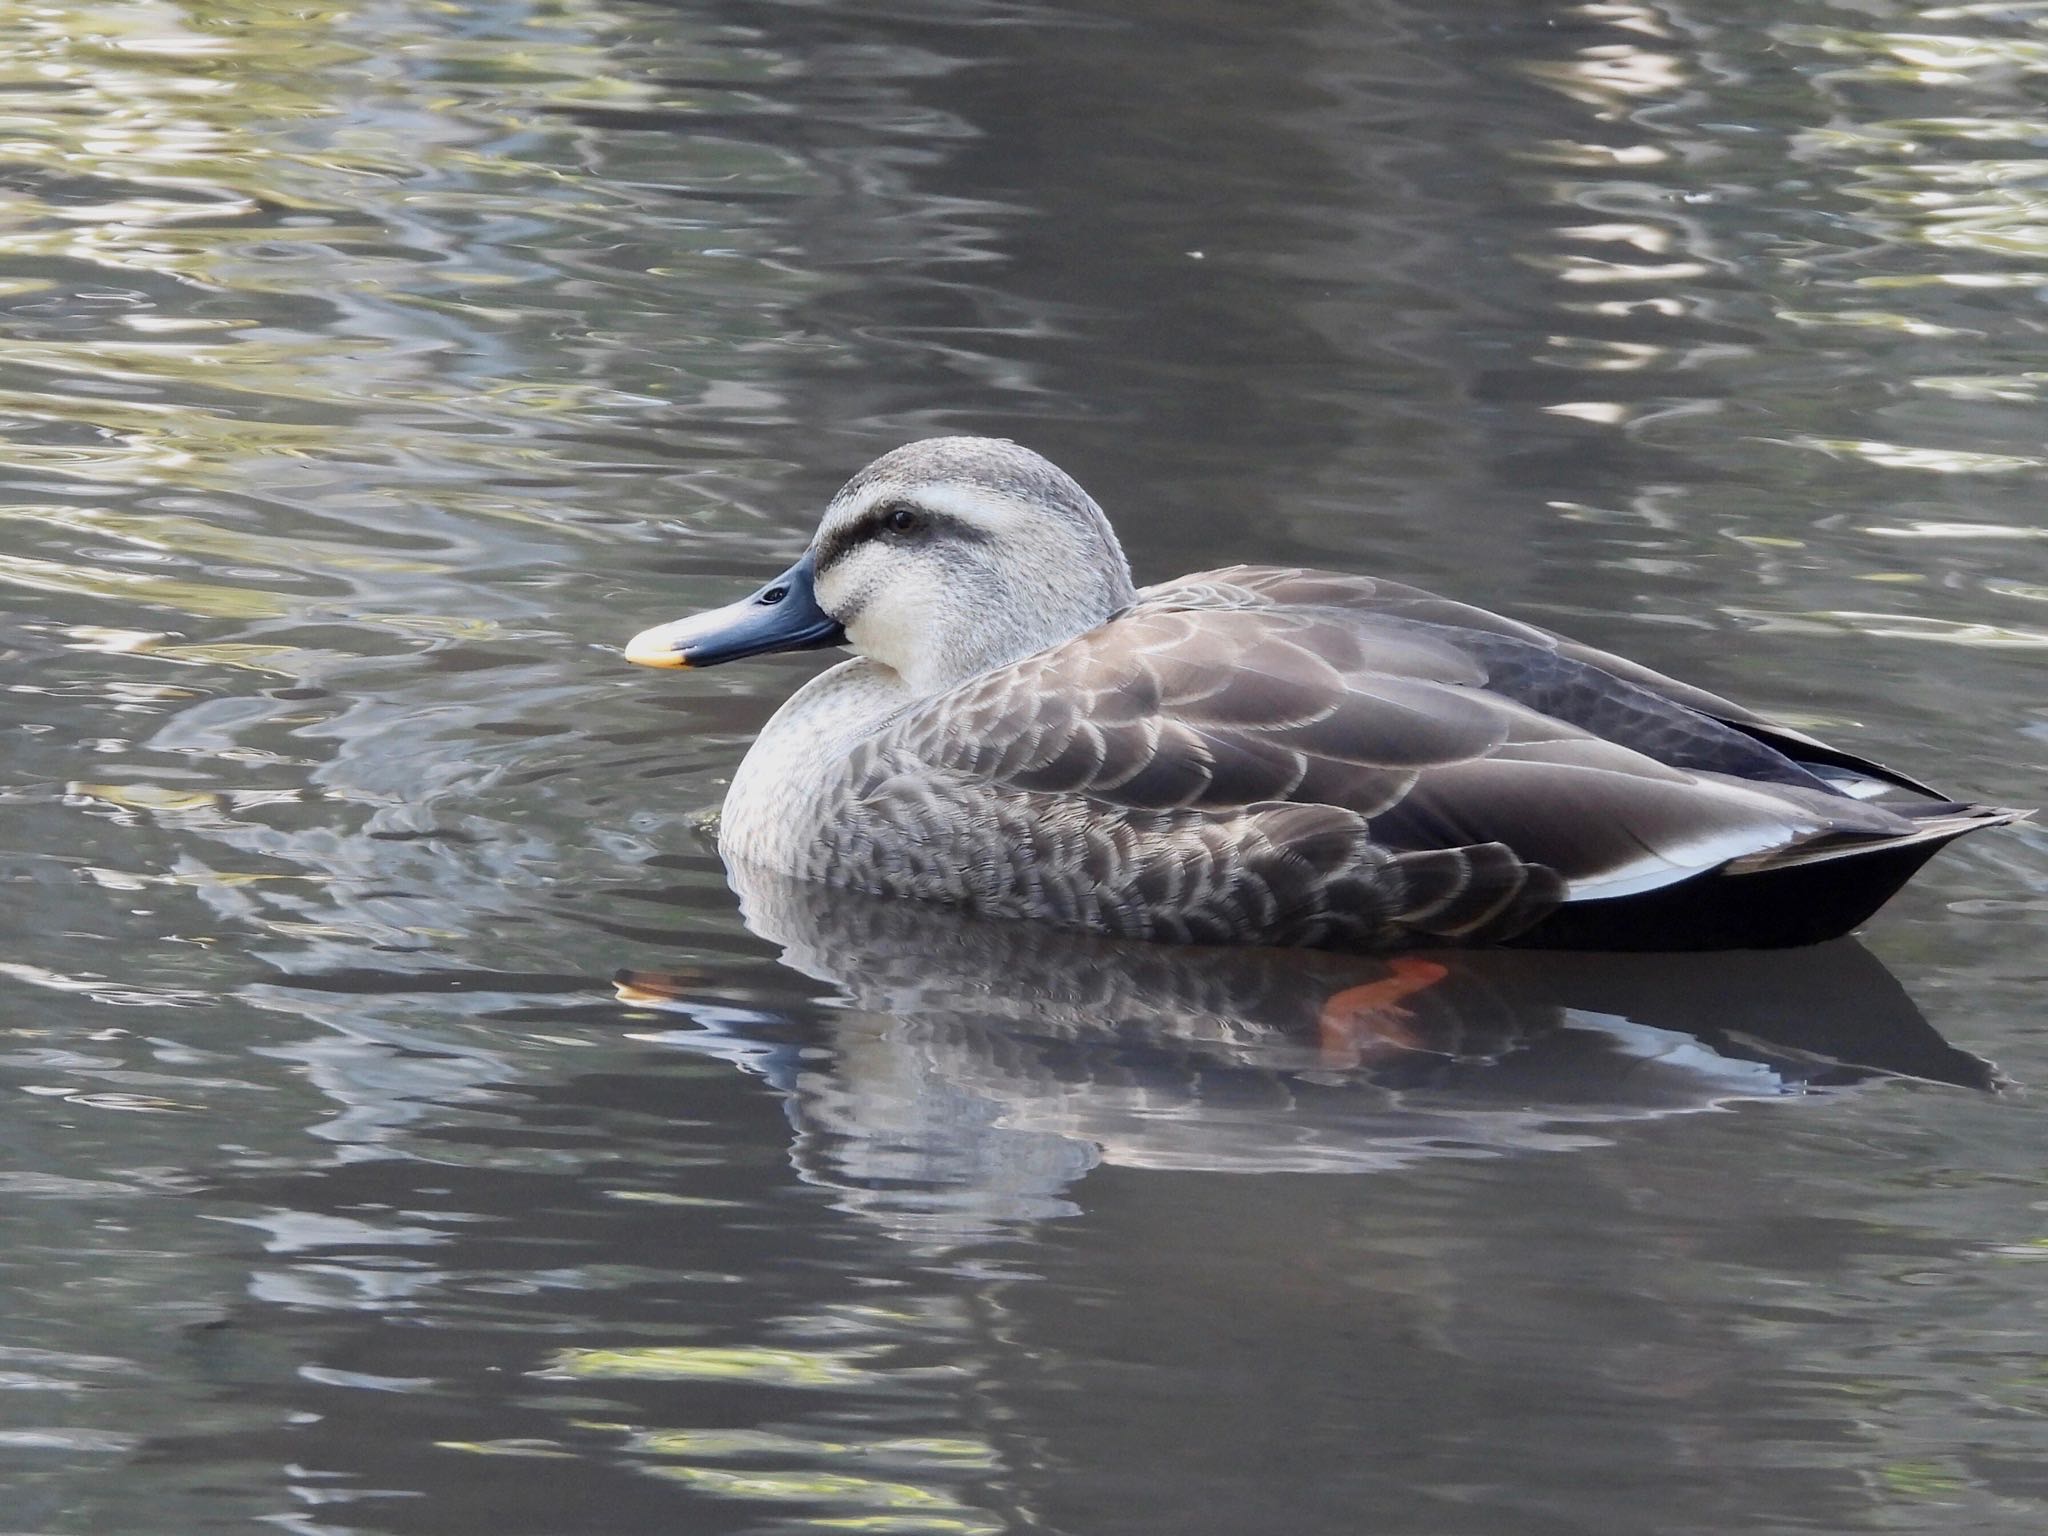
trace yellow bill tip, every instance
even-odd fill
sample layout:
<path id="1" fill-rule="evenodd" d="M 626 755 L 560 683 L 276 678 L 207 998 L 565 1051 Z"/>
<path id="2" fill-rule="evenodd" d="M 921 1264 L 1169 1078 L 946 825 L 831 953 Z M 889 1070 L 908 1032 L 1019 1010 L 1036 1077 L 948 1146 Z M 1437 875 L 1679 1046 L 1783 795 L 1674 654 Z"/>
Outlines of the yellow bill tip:
<path id="1" fill-rule="evenodd" d="M 673 625 L 664 625 L 638 633 L 625 646 L 623 654 L 627 661 L 638 665 L 661 668 L 687 668 L 687 661 L 674 646 L 670 637 Z"/>

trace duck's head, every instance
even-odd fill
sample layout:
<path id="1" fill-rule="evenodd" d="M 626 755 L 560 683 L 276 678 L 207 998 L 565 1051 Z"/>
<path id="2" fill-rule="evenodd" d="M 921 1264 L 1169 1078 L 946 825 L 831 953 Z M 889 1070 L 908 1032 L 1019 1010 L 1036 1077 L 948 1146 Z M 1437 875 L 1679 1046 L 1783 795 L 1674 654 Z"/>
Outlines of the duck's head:
<path id="1" fill-rule="evenodd" d="M 627 659 L 651 666 L 702 667 L 746 656 L 843 644 L 900 675 L 914 692 L 927 694 L 1084 632 L 1135 599 L 1127 561 L 1103 513 L 1074 480 L 1043 457 L 1007 440 L 948 436 L 915 442 L 887 453 L 854 476 L 831 500 L 808 550 L 792 568 L 737 604 L 644 631 L 627 644 Z"/>

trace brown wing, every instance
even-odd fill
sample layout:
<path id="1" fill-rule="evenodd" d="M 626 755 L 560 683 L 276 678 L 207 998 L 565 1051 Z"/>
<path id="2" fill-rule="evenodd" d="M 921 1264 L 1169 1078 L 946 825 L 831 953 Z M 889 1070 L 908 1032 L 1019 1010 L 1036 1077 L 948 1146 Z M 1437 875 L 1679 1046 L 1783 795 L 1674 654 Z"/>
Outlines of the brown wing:
<path id="1" fill-rule="evenodd" d="M 1297 568 L 1239 566 L 1203 573 L 1147 590 L 1144 601 L 1162 606 L 1311 608 L 1344 615 L 1363 627 L 1430 632 L 1468 657 L 1491 690 L 1672 765 L 1759 781 L 1842 788 L 1861 795 L 1897 787 L 1940 800 L 1942 794 L 1917 780 L 1785 726 L 1736 703 L 1616 655 L 1486 610 L 1376 578 Z"/>
<path id="2" fill-rule="evenodd" d="M 1323 608 L 1185 608 L 1151 601 L 1086 636 L 972 682 L 916 710 L 857 752 L 831 834 L 836 867 L 876 870 L 875 888 L 1144 936 L 1338 944 L 1383 943 L 1421 935 L 1504 938 L 1569 898 L 1626 894 L 1827 834 L 1891 836 L 1907 823 L 1816 788 L 1766 793 L 1722 776 L 1683 772 L 1489 691 L 1467 650 L 1425 630 L 1375 629 Z"/>

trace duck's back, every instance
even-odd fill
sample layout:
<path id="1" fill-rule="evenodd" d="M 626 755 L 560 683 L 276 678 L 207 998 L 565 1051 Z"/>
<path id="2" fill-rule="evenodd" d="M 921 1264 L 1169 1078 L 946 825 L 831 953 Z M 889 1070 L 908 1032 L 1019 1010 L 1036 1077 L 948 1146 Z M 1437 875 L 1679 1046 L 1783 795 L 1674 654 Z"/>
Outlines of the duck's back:
<path id="1" fill-rule="evenodd" d="M 1773 782 L 1827 785 L 1864 796 L 1894 787 L 1933 799 L 1944 798 L 1923 783 L 1814 739 L 1732 701 L 1617 655 L 1487 610 L 1404 585 L 1368 577 L 1300 568 L 1238 566 L 1187 577 L 1146 591 L 1146 600 L 1176 606 L 1310 610 L 1346 620 L 1368 647 L 1375 636 L 1428 633 L 1457 650 L 1482 674 L 1484 687 L 1513 700 L 1669 764 Z"/>

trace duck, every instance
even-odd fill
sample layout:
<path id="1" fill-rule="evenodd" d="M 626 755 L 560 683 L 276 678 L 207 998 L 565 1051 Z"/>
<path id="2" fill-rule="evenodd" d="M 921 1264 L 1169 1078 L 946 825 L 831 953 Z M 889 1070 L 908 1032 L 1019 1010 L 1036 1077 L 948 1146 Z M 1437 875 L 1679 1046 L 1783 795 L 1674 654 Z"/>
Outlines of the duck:
<path id="1" fill-rule="evenodd" d="M 1140 588 L 1106 514 L 1074 479 L 1037 452 L 1005 439 L 947 435 L 887 451 L 836 492 L 797 563 L 738 603 L 642 630 L 624 648 L 628 662 L 693 670 L 766 654 L 843 646 L 855 653 L 799 687 L 764 726 L 733 775 L 716 825 L 726 864 L 966 913 L 1159 943 L 1369 952 L 1485 946 L 1641 951 L 1782 948 L 1834 939 L 1863 923 L 1945 843 L 2029 813 L 1953 800 L 1919 781 L 1644 666 L 1513 618 L 1376 577 L 1296 567 L 1231 565 Z"/>

